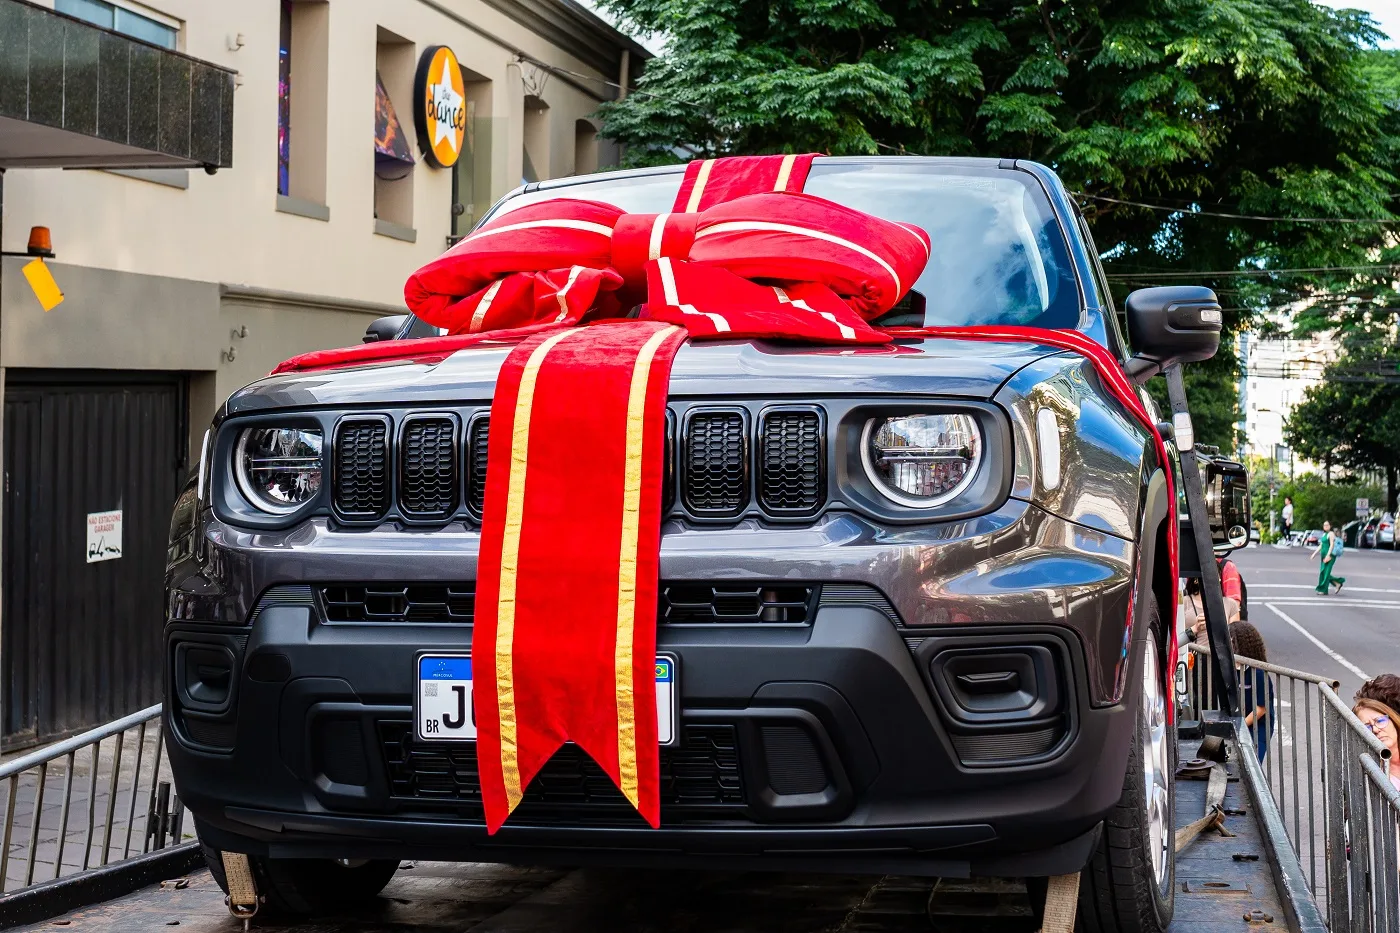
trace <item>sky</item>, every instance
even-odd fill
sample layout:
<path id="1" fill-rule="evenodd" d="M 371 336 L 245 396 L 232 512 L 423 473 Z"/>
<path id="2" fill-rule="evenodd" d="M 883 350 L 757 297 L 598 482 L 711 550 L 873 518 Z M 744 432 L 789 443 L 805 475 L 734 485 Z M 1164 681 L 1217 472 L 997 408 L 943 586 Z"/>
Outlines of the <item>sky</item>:
<path id="1" fill-rule="evenodd" d="M 1336 8 L 1356 8 L 1368 12 L 1377 23 L 1380 29 L 1391 37 L 1381 43 L 1383 48 L 1400 48 L 1400 0 L 1317 0 L 1324 5 Z"/>

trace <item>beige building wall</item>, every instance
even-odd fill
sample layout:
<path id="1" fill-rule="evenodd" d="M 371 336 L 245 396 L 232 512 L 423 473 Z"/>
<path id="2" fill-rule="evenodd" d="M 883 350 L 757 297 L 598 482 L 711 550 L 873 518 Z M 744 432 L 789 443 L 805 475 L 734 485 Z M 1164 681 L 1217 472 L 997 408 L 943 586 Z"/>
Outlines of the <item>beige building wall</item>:
<path id="1" fill-rule="evenodd" d="M 445 250 L 452 230 L 452 170 L 429 167 L 417 146 L 411 89 L 417 60 L 430 45 L 448 45 L 469 73 L 468 97 L 476 102 L 476 138 L 487 145 L 476 156 L 489 162 L 489 191 L 475 193 L 475 216 L 520 182 L 529 95 L 544 104 L 547 123 L 538 137 L 549 156 L 536 170 L 545 178 L 574 173 L 578 121 L 592 116 L 620 76 L 589 65 L 503 12 L 502 0 L 296 0 L 291 135 L 294 198 L 277 195 L 279 3 L 275 0 L 150 0 L 149 9 L 181 21 L 180 50 L 240 72 L 234 98 L 234 167 L 210 176 L 201 171 L 121 174 L 101 171 L 11 170 L 4 177 L 3 249 L 21 250 L 32 224 L 51 228 L 57 259 L 52 268 L 68 300 L 45 315 L 7 264 L 0 326 L 0 366 L 178 369 L 212 376 L 218 401 L 296 352 L 357 342 L 369 320 L 402 308 L 402 287 L 410 273 Z M 397 194 L 390 222 L 376 223 L 373 143 L 376 63 L 395 69 L 383 78 L 419 163 Z M 324 114 L 295 112 L 306 95 L 318 69 L 323 71 Z M 518 51 L 587 80 L 518 62 Z M 190 412 L 199 434 L 211 410 Z"/>

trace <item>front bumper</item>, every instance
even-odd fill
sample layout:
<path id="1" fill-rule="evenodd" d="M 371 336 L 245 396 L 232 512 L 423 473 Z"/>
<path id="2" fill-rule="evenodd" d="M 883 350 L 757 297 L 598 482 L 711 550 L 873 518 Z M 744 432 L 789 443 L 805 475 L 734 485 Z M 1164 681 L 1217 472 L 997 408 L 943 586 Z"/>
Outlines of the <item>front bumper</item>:
<path id="1" fill-rule="evenodd" d="M 716 530 L 666 539 L 662 573 L 667 579 L 804 579 L 826 584 L 808 623 L 659 625 L 658 647 L 679 659 L 683 743 L 664 755 L 662 829 L 650 830 L 575 750 L 557 757 L 504 829 L 488 838 L 481 821 L 470 746 L 421 745 L 405 735 L 411 723 L 416 652 L 470 648 L 470 624 L 327 624 L 311 580 L 449 578 L 435 563 L 462 562 L 462 554 L 421 547 L 415 561 L 398 552 L 348 566 L 332 535 L 299 528 L 277 543 L 211 524 L 203 571 L 173 588 L 167 646 L 172 686 L 186 675 L 179 657 L 230 658 L 229 695 L 206 710 L 174 685 L 166 706 L 169 752 L 179 791 L 207 842 L 221 848 L 287 857 L 404 858 L 607 864 L 689 864 L 938 874 L 1055 874 L 1083 867 L 1104 816 L 1120 797 L 1136 696 L 1105 696 L 1141 652 L 1128 650 L 1125 628 L 1102 630 L 1110 618 L 1126 619 L 1132 574 L 1131 549 L 1014 500 L 996 513 L 949 528 L 879 532 L 844 516 L 818 529 L 781 530 L 742 551 L 717 547 Z M 947 690 L 957 674 L 948 658 L 1028 657 L 1024 684 L 1038 701 L 990 727 Z M 235 626 L 189 618 L 247 592 L 260 594 Z M 1120 665 L 1105 671 L 1100 639 L 1107 633 Z"/>

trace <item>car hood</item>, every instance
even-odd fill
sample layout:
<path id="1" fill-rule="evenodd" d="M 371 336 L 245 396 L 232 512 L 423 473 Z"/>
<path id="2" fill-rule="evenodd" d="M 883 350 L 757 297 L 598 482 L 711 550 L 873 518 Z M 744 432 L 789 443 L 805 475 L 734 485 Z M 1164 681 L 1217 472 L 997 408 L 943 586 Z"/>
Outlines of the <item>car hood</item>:
<path id="1" fill-rule="evenodd" d="M 1059 350 L 1036 344 L 918 338 L 880 347 L 797 346 L 763 341 L 711 341 L 685 344 L 673 363 L 670 388 L 671 398 L 794 397 L 841 394 L 931 395 L 989 399 L 1016 370 Z M 227 402 L 227 415 L 286 408 L 394 405 L 414 406 L 491 400 L 498 372 L 510 348 L 472 347 L 432 360 L 404 359 L 351 367 L 271 375 L 233 394 Z"/>

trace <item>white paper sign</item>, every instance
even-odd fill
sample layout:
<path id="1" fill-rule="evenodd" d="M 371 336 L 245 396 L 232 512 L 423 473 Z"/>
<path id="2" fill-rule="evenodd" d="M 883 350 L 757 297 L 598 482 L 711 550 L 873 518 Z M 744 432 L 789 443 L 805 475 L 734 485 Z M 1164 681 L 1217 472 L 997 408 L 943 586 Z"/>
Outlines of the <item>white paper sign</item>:
<path id="1" fill-rule="evenodd" d="M 87 517 L 87 538 L 86 559 L 88 563 L 116 559 L 122 557 L 122 537 L 123 515 L 121 510 L 111 512 L 89 513 Z"/>

